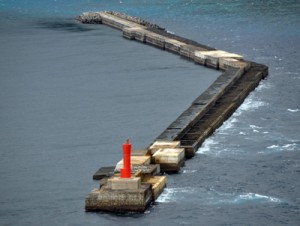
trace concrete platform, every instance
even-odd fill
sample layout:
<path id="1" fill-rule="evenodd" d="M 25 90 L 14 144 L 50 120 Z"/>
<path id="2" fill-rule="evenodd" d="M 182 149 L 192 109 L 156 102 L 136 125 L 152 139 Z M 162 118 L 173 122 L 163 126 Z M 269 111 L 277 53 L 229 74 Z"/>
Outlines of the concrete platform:
<path id="1" fill-rule="evenodd" d="M 93 190 L 85 199 L 85 207 L 86 211 L 100 211 L 121 212 L 126 212 L 130 211 L 139 212 L 144 212 L 148 206 L 149 206 L 153 199 L 152 191 L 150 184 L 142 184 L 140 188 L 135 190 L 113 190 L 108 188 L 104 186 L 100 189 Z"/>
<path id="2" fill-rule="evenodd" d="M 109 177 L 113 175 L 114 173 L 114 171 L 115 167 L 113 166 L 109 166 L 111 167 L 102 167 L 97 171 L 94 173 L 93 178 L 95 180 L 100 180 L 105 177 Z"/>

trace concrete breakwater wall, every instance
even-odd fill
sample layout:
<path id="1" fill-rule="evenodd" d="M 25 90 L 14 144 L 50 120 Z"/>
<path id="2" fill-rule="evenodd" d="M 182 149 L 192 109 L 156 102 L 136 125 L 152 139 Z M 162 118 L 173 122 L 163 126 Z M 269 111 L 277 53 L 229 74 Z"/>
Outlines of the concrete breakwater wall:
<path id="1" fill-rule="evenodd" d="M 268 75 L 268 66 L 244 60 L 240 55 L 219 50 L 167 32 L 164 28 L 135 17 L 116 12 L 106 11 L 84 13 L 76 19 L 83 23 L 89 23 L 104 24 L 122 31 L 125 38 L 154 46 L 160 49 L 168 51 L 190 60 L 200 65 L 222 71 L 222 73 L 207 90 L 200 94 L 182 114 L 173 122 L 145 149 L 132 151 L 131 160 L 132 167 L 131 172 L 132 178 L 127 180 L 118 178 L 123 164 L 122 160 L 114 167 L 101 168 L 94 174 L 94 179 L 101 179 L 100 188 L 92 191 L 86 199 L 86 210 L 122 211 L 144 211 L 151 202 L 158 198 L 166 185 L 166 176 L 161 176 L 160 172 L 178 172 L 186 158 L 191 158 L 206 138 L 212 134 L 240 105 L 251 91 Z"/>

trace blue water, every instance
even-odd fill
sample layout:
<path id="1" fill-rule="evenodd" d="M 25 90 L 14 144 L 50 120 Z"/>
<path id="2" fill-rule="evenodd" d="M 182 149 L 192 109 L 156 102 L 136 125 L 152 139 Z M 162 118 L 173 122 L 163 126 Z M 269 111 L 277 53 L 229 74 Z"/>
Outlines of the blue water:
<path id="1" fill-rule="evenodd" d="M 0 225 L 300 225 L 300 75 L 299 56 L 300 40 L 300 1 L 257 0 L 247 1 L 237 0 L 215 1 L 200 0 L 104 1 L 80 0 L 66 1 L 0 0 L 0 196 Z M 193 64 L 167 52 L 123 39 L 119 31 L 99 25 L 82 25 L 75 22 L 74 17 L 85 11 L 115 10 L 141 17 L 158 24 L 177 34 L 213 47 L 243 55 L 245 59 L 269 65 L 269 75 L 246 100 L 230 119 L 225 122 L 203 145 L 193 159 L 188 161 L 180 174 L 168 176 L 168 186 L 156 203 L 143 214 L 118 215 L 103 213 L 85 213 L 84 208 L 84 198 L 90 190 L 97 187 L 98 183 L 92 181 L 91 176 L 99 167 L 113 165 L 121 158 L 120 145 L 126 137 L 131 137 L 134 148 L 146 147 L 171 122 L 217 77 L 219 73 Z"/>

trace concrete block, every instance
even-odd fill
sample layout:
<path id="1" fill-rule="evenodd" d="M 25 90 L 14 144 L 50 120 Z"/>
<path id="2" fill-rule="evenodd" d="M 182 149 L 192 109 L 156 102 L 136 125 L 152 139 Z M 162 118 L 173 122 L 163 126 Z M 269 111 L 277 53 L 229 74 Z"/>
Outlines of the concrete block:
<path id="1" fill-rule="evenodd" d="M 141 184 L 141 178 L 139 177 L 126 178 L 112 177 L 107 180 L 107 187 L 113 190 L 135 190 L 140 188 Z"/>
<path id="2" fill-rule="evenodd" d="M 165 163 L 176 164 L 180 162 L 185 157 L 185 153 L 184 148 L 164 148 L 166 149 L 162 149 L 158 150 L 152 157 L 152 160 L 157 164 Z"/>
<path id="3" fill-rule="evenodd" d="M 159 149 L 164 148 L 176 148 L 180 147 L 180 141 L 170 141 L 158 140 L 154 142 L 149 148 L 150 155 L 152 155 L 156 153 Z"/>
<path id="4" fill-rule="evenodd" d="M 211 51 L 195 51 L 194 53 L 195 57 L 194 58 L 195 62 L 197 62 L 201 64 L 205 63 L 206 66 L 218 69 L 219 67 L 219 60 L 222 58 L 229 58 L 240 59 L 244 58 L 240 55 L 219 50 L 213 50 Z M 224 65 L 225 64 L 222 64 L 222 68 Z"/>
<path id="5" fill-rule="evenodd" d="M 238 68 L 245 68 L 243 69 L 248 70 L 250 66 L 250 64 L 240 60 L 232 58 L 220 58 L 219 61 L 219 68 L 223 70 L 227 70 L 229 67 Z"/>
<path id="6" fill-rule="evenodd" d="M 174 39 L 165 38 L 165 50 L 166 50 L 176 53 L 180 54 L 180 50 L 181 46 L 185 45 L 184 43 Z"/>
<path id="7" fill-rule="evenodd" d="M 184 57 L 189 58 L 193 55 L 193 51 L 190 47 L 190 46 L 185 44 L 181 46 L 180 49 L 180 55 Z"/>
<path id="8" fill-rule="evenodd" d="M 147 31 L 145 29 L 139 28 L 135 28 L 134 30 L 134 34 L 135 40 L 145 43 L 146 41 L 146 37 Z"/>
<path id="9" fill-rule="evenodd" d="M 122 29 L 123 33 L 123 37 L 124 37 L 128 39 L 133 40 L 135 37 L 135 28 L 126 28 L 128 27 Z"/>
<path id="10" fill-rule="evenodd" d="M 165 48 L 165 38 L 162 36 L 152 32 L 148 32 L 147 34 L 146 32 L 146 40 L 145 38 L 146 43 L 147 43 L 160 48 L 163 49 Z"/>
<path id="11" fill-rule="evenodd" d="M 156 200 L 163 191 L 166 186 L 167 181 L 167 177 L 165 176 L 152 176 L 150 177 L 144 177 L 142 181 L 142 183 L 152 184 L 151 185 L 152 192 L 153 196 L 153 199 Z"/>
<path id="12" fill-rule="evenodd" d="M 194 62 L 198 63 L 202 65 L 206 65 L 205 64 L 206 57 L 202 54 L 201 53 L 200 51 L 195 51 L 194 54 L 194 58 L 193 56 Z"/>

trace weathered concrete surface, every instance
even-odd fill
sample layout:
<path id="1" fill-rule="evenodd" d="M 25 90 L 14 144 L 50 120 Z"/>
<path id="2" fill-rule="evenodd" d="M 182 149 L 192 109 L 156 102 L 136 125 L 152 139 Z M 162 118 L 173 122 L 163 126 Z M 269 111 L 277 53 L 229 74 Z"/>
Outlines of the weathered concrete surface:
<path id="1" fill-rule="evenodd" d="M 144 212 L 150 204 L 153 199 L 153 197 L 151 189 L 151 185 L 147 184 L 142 184 L 140 188 L 135 190 L 115 190 L 109 189 L 104 186 L 100 190 L 95 189 L 86 197 L 85 202 L 85 209 L 88 211 L 99 211 L 124 212 L 132 211 L 139 212 Z"/>

